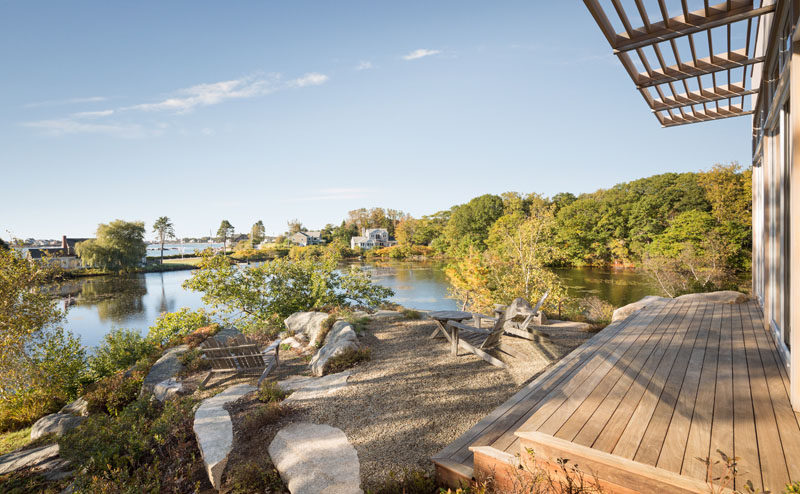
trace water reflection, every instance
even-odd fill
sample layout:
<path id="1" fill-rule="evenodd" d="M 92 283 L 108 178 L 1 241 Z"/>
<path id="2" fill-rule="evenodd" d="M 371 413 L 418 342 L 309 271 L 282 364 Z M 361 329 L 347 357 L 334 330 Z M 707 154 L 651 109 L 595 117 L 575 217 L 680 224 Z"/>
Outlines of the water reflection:
<path id="1" fill-rule="evenodd" d="M 204 307 L 200 294 L 184 290 L 181 284 L 191 275 L 191 271 L 116 276 L 93 277 L 76 280 L 51 288 L 52 293 L 59 297 L 67 313 L 67 327 L 82 338 L 85 345 L 95 346 L 112 327 L 122 327 L 136 329 L 144 333 L 160 313 L 173 311 L 185 306 L 193 309 Z M 428 310 L 458 309 L 459 303 L 447 297 L 449 285 L 441 262 L 412 262 L 388 261 L 359 264 L 370 273 L 375 281 L 396 291 L 392 301 L 407 307 Z M 618 307 L 639 299 L 648 294 L 657 294 L 658 290 L 642 274 L 627 270 L 577 269 L 558 269 L 557 273 L 568 286 L 572 296 L 596 295 Z"/>

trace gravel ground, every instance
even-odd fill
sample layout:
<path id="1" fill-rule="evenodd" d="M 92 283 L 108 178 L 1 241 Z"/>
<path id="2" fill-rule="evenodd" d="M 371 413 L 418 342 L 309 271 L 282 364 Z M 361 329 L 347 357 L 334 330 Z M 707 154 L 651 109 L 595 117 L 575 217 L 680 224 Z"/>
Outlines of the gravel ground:
<path id="1" fill-rule="evenodd" d="M 494 354 L 510 365 L 507 370 L 500 369 L 463 350 L 454 358 L 449 355 L 449 346 L 443 338 L 432 340 L 428 338 L 436 325 L 430 320 L 414 321 L 373 321 L 361 339 L 361 343 L 372 348 L 372 360 L 356 367 L 347 387 L 331 396 L 297 406 L 291 421 L 308 421 L 331 425 L 342 429 L 357 450 L 361 466 L 362 486 L 367 489 L 378 484 L 392 472 L 421 469 L 432 473 L 431 456 L 455 439 L 556 360 L 592 335 L 573 323 L 559 327 L 553 338 L 558 354 L 552 360 L 526 340 L 504 336 L 499 351 Z M 306 369 L 304 361 L 285 352 L 279 379 Z"/>

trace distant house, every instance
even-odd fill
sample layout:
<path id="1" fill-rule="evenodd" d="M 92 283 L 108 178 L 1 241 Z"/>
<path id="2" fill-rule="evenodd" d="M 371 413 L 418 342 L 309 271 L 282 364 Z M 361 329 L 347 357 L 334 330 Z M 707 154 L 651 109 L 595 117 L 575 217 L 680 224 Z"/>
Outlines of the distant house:
<path id="1" fill-rule="evenodd" d="M 265 236 L 262 242 L 258 245 L 258 249 L 263 249 L 268 247 L 275 242 L 276 238 L 277 237 L 271 236 Z"/>
<path id="2" fill-rule="evenodd" d="M 365 250 L 375 248 L 389 247 L 397 244 L 397 242 L 389 237 L 387 229 L 381 228 L 375 228 L 373 229 L 364 229 L 362 236 L 351 237 L 351 248 L 354 249 L 357 247 Z"/>
<path id="3" fill-rule="evenodd" d="M 288 237 L 289 241 L 294 245 L 303 246 L 316 245 L 324 243 L 321 237 L 321 231 L 302 231 L 293 234 Z"/>
<path id="4" fill-rule="evenodd" d="M 62 236 L 61 247 L 26 248 L 23 253 L 28 260 L 41 262 L 45 261 L 59 266 L 63 269 L 68 270 L 79 269 L 83 267 L 75 248 L 76 244 L 89 239 L 87 238 L 70 238 Z"/>

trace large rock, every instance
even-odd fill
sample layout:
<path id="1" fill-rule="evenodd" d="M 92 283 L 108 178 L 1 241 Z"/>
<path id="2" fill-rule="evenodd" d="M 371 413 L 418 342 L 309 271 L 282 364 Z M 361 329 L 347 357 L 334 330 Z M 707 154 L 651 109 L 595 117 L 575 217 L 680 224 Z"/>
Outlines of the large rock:
<path id="1" fill-rule="evenodd" d="M 725 304 L 735 304 L 742 303 L 748 300 L 748 296 L 742 293 L 734 291 L 715 291 L 717 292 L 697 293 L 687 294 L 679 296 L 675 300 L 690 302 L 699 302 Z"/>
<path id="2" fill-rule="evenodd" d="M 224 328 L 218 331 L 213 337 L 217 341 L 222 344 L 226 343 L 228 339 L 237 337 L 242 336 L 242 332 L 235 328 Z"/>
<path id="3" fill-rule="evenodd" d="M 292 376 L 283 381 L 279 381 L 278 384 L 284 391 L 294 391 L 291 395 L 285 399 L 286 402 L 299 402 L 312 401 L 335 393 L 339 390 L 347 386 L 347 381 L 351 374 L 350 370 L 321 377 Z"/>
<path id="4" fill-rule="evenodd" d="M 23 468 L 42 469 L 46 469 L 53 461 L 58 459 L 59 449 L 58 444 L 52 444 L 24 450 L 16 451 L 0 456 L 0 475 L 12 472 Z"/>
<path id="5" fill-rule="evenodd" d="M 162 402 L 175 397 L 182 391 L 183 387 L 182 383 L 172 378 L 171 378 L 154 385 L 153 394 L 158 401 Z"/>
<path id="6" fill-rule="evenodd" d="M 84 417 L 89 415 L 88 408 L 88 403 L 85 398 L 80 397 L 65 406 L 58 412 L 64 414 L 70 414 L 78 416 L 84 416 Z"/>
<path id="7" fill-rule="evenodd" d="M 31 440 L 35 440 L 47 434 L 53 434 L 57 436 L 61 436 L 66 432 L 76 427 L 84 421 L 86 417 L 82 417 L 70 414 L 66 414 L 58 412 L 44 416 L 35 422 L 32 426 L 30 436 Z"/>
<path id="8" fill-rule="evenodd" d="M 612 317 L 612 322 L 618 321 L 626 318 L 635 312 L 649 305 L 662 304 L 672 300 L 671 298 L 660 297 L 656 296 L 647 296 L 638 301 L 619 308 L 614 311 Z"/>
<path id="9" fill-rule="evenodd" d="M 193 427 L 205 466 L 212 485 L 215 489 L 220 489 L 222 476 L 233 444 L 233 431 L 231 417 L 223 405 L 237 400 L 249 393 L 258 389 L 245 383 L 230 387 L 221 393 L 203 401 L 195 413 Z"/>
<path id="10" fill-rule="evenodd" d="M 296 312 L 288 317 L 284 322 L 289 332 L 293 335 L 303 334 L 308 341 L 312 344 L 316 343 L 320 335 L 323 331 L 323 324 L 329 315 L 323 312 Z"/>
<path id="11" fill-rule="evenodd" d="M 183 366 L 179 359 L 182 354 L 189 350 L 189 345 L 180 345 L 168 349 L 156 362 L 151 368 L 142 385 L 140 396 L 144 396 L 149 393 L 152 393 L 156 385 L 178 375 L 183 368 Z"/>
<path id="12" fill-rule="evenodd" d="M 295 423 L 285 427 L 278 432 L 269 446 L 268 451 L 273 462 L 292 494 L 361 494 L 360 483 L 360 467 L 357 453 L 341 430 L 330 426 L 310 423 Z"/>
<path id="13" fill-rule="evenodd" d="M 330 359 L 343 353 L 348 350 L 354 350 L 358 348 L 357 336 L 351 324 L 345 321 L 336 321 L 324 340 L 324 344 L 311 359 L 310 366 L 313 375 L 319 376 L 323 375 L 325 366 Z"/>

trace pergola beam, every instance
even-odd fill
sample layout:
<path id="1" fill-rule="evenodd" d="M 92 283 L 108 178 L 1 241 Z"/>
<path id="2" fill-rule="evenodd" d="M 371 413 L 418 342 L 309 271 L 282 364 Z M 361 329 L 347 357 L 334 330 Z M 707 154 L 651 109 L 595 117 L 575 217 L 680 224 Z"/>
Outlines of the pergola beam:
<path id="1" fill-rule="evenodd" d="M 688 17 L 682 15 L 670 18 L 666 21 L 661 21 L 649 24 L 649 31 L 646 27 L 634 28 L 629 36 L 627 32 L 616 33 L 611 44 L 615 53 L 623 52 L 685 36 L 742 21 L 770 13 L 775 10 L 775 4 L 766 5 L 761 7 L 755 7 L 752 0 L 740 0 L 731 2 L 731 10 L 725 10 L 727 4 L 723 3 L 709 8 L 709 15 L 705 15 L 705 9 L 698 10 L 690 13 Z"/>

